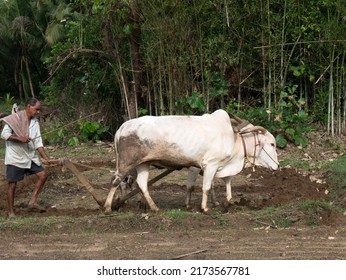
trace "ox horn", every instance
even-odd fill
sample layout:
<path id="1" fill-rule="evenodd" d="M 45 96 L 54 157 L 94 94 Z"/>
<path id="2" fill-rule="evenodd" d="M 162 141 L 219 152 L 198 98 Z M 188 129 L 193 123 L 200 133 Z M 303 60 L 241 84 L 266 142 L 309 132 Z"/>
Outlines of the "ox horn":
<path id="1" fill-rule="evenodd" d="M 234 130 L 235 132 L 239 132 L 250 123 L 249 121 L 242 119 L 234 115 L 231 116 L 234 118 L 231 118 L 231 123 L 233 123 L 235 125 Z"/>
<path id="2" fill-rule="evenodd" d="M 252 132 L 258 132 L 264 134 L 268 131 L 263 127 L 261 126 L 254 126 L 252 127 L 251 127 L 245 130 L 240 132 L 240 134 L 244 134 Z"/>
<path id="3" fill-rule="evenodd" d="M 240 124 L 239 123 L 236 119 L 232 118 L 229 120 L 231 120 L 231 124 L 236 125 Z"/>
<path id="4" fill-rule="evenodd" d="M 246 120 L 242 120 L 242 121 L 236 128 L 237 131 L 241 132 L 242 129 L 250 124 L 250 122 Z"/>
<path id="5" fill-rule="evenodd" d="M 231 115 L 233 118 L 230 120 L 235 122 L 239 124 L 240 124 L 245 120 L 243 120 L 240 118 L 232 114 Z"/>

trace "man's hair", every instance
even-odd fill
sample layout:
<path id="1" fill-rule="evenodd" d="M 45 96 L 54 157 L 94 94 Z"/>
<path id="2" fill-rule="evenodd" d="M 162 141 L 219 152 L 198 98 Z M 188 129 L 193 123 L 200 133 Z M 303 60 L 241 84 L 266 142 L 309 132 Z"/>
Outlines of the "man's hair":
<path id="1" fill-rule="evenodd" d="M 38 99 L 34 98 L 30 98 L 26 101 L 25 106 L 29 105 L 34 106 L 35 106 L 38 101 Z"/>

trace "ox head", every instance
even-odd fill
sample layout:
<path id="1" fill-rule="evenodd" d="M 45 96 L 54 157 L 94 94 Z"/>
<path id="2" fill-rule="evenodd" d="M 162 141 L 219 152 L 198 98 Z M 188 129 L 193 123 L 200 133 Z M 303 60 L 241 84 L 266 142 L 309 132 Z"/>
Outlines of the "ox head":
<path id="1" fill-rule="evenodd" d="M 239 132 L 244 141 L 244 145 L 246 146 L 246 157 L 255 165 L 265 167 L 274 170 L 278 170 L 279 164 L 276 149 L 276 141 L 273 135 L 264 128 L 260 126 L 255 126 L 249 125 L 243 129 Z"/>
<path id="2" fill-rule="evenodd" d="M 254 126 L 247 121 L 241 119 L 236 117 L 234 121 L 238 124 L 234 129 L 235 132 L 240 134 L 242 138 L 244 149 L 245 156 L 252 164 L 268 168 L 272 170 L 277 170 L 279 165 L 276 149 L 276 141 L 273 135 L 268 131 L 264 128 L 260 126 Z"/>

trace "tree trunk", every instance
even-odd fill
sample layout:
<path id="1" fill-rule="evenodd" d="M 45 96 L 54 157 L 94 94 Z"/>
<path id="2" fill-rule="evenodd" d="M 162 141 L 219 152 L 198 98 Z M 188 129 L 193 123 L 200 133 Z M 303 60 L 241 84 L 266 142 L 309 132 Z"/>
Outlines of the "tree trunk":
<path id="1" fill-rule="evenodd" d="M 129 102 L 129 115 L 130 119 L 138 117 L 138 107 L 143 107 L 145 106 L 144 102 L 145 98 L 142 94 L 143 78 L 143 66 L 140 51 L 140 36 L 141 38 L 140 20 L 138 10 L 137 1 L 132 1 L 130 4 L 131 13 L 130 15 L 129 22 L 131 23 L 132 29 L 130 36 L 131 58 L 132 62 L 132 66 L 133 80 L 130 95 L 128 98 Z"/>
<path id="2" fill-rule="evenodd" d="M 103 39 L 104 45 L 109 51 L 115 62 L 111 63 L 115 69 L 117 68 L 118 70 L 116 75 L 118 79 L 120 86 L 120 90 L 122 95 L 122 99 L 124 103 L 125 113 L 124 119 L 126 120 L 131 118 L 130 108 L 128 99 L 130 95 L 129 92 L 128 85 L 128 81 L 126 77 L 126 73 L 123 68 L 117 45 L 117 43 L 113 37 L 113 36 L 110 25 L 111 25 L 113 21 L 109 20 L 109 21 L 105 22 L 103 29 L 104 34 Z M 117 67 L 115 66 L 117 63 Z"/>
<path id="3" fill-rule="evenodd" d="M 31 76 L 28 60 L 27 56 L 24 56 L 23 58 L 25 65 L 28 78 L 29 87 L 30 87 L 31 96 L 34 97 L 35 97 L 34 89 L 33 86 Z"/>
<path id="4" fill-rule="evenodd" d="M 24 99 L 23 93 L 23 89 L 20 77 L 20 70 L 19 61 L 17 58 L 16 62 L 14 74 L 14 80 L 16 88 L 18 88 L 19 96 L 21 101 L 25 100 Z"/>

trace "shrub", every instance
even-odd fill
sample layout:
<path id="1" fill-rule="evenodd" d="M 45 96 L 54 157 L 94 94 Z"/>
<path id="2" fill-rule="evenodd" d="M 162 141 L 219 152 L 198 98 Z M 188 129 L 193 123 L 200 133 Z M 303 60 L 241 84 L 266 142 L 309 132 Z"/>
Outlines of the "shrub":
<path id="1" fill-rule="evenodd" d="M 82 142 L 86 142 L 90 141 L 95 142 L 100 140 L 105 133 L 109 131 L 109 126 L 102 126 L 99 122 L 93 121 L 82 121 L 79 123 L 80 129 L 79 135 L 80 137 Z"/>
<path id="2" fill-rule="evenodd" d="M 297 146 L 306 147 L 308 143 L 307 134 L 313 130 L 310 125 L 311 121 L 310 116 L 305 112 L 304 108 L 305 102 L 304 98 L 298 97 L 296 92 L 297 90 L 297 86 L 293 85 L 281 92 L 279 106 L 270 111 L 262 107 L 252 108 L 241 113 L 239 117 L 246 119 L 255 125 L 261 125 L 268 129 L 272 133 L 276 136 L 277 147 L 285 148 L 288 143 L 293 143 Z"/>
<path id="3" fill-rule="evenodd" d="M 288 142 L 294 143 L 296 146 L 300 146 L 304 147 L 308 145 L 308 140 L 305 133 L 311 132 L 310 119 L 304 108 L 305 103 L 305 99 L 301 97 L 298 97 L 296 93 L 298 86 L 294 85 L 292 86 L 288 86 L 285 90 L 280 93 L 280 97 L 279 108 L 276 112 L 274 121 L 278 124 L 277 131 L 278 133 L 276 137 L 278 147 L 284 148 Z"/>

